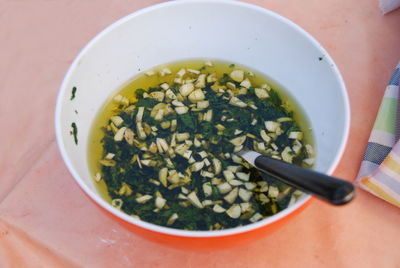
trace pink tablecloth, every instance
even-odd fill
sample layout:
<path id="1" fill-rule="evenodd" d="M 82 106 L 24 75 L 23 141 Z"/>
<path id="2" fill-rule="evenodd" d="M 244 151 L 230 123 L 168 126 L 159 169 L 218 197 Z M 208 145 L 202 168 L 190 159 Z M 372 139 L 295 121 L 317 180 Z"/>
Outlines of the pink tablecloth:
<path id="1" fill-rule="evenodd" d="M 220 267 L 400 267 L 400 261 L 400 210 L 362 191 L 358 191 L 357 199 L 348 206 L 337 208 L 315 201 L 293 222 L 272 235 L 252 244 L 231 250 L 200 253 L 181 251 L 154 244 L 136 236 L 114 222 L 89 200 L 77 186 L 63 164 L 54 140 L 53 113 L 57 90 L 67 68 L 82 46 L 99 31 L 115 20 L 135 10 L 161 1 L 156 0 L 140 1 L 101 0 L 96 1 L 0 0 L 0 79 L 1 83 L 0 114 L 2 130 L 0 134 L 0 267 Z M 301 1 L 251 0 L 251 2 L 280 13 L 302 26 L 322 43 L 337 63 L 348 87 L 352 109 L 351 135 L 346 152 L 335 174 L 349 180 L 355 177 L 386 84 L 393 68 L 400 57 L 400 10 L 385 16 L 381 14 L 376 0 L 305 0 Z"/>

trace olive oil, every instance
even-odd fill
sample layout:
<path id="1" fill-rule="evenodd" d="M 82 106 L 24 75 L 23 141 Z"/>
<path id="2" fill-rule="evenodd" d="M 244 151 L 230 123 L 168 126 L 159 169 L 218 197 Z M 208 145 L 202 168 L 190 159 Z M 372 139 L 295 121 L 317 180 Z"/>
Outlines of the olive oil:
<path id="1" fill-rule="evenodd" d="M 251 77 L 252 83 L 258 85 L 267 84 L 278 93 L 281 100 L 286 109 L 293 112 L 293 118 L 300 127 L 304 135 L 303 141 L 309 144 L 313 144 L 312 132 L 308 120 L 300 107 L 291 96 L 286 93 L 283 88 L 278 85 L 278 83 L 256 71 L 241 65 L 220 61 L 212 60 L 212 67 L 205 64 L 206 60 L 202 59 L 188 60 L 170 63 L 158 66 L 150 70 L 155 75 L 146 75 L 147 71 L 141 73 L 136 76 L 116 90 L 105 103 L 98 113 L 91 129 L 88 152 L 88 159 L 93 177 L 101 170 L 99 161 L 104 155 L 103 147 L 101 141 L 104 136 L 103 128 L 107 125 L 111 116 L 115 114 L 115 110 L 118 105 L 113 102 L 113 98 L 117 95 L 121 95 L 129 99 L 131 103 L 135 101 L 133 93 L 138 89 L 148 90 L 149 88 L 158 87 L 163 83 L 173 84 L 175 76 L 171 75 L 160 75 L 164 68 L 168 68 L 173 74 L 182 68 L 196 70 L 205 70 L 209 73 L 215 72 L 220 78 L 224 73 L 228 74 L 237 69 L 245 70 L 246 76 Z M 100 180 L 96 185 L 100 193 L 104 199 L 111 203 L 111 197 L 110 197 L 104 180 Z"/>

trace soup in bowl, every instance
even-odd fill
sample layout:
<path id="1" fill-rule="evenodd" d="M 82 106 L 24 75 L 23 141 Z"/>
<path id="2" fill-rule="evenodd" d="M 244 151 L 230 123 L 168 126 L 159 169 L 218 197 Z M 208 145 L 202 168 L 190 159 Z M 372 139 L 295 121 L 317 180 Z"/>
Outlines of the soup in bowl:
<path id="1" fill-rule="evenodd" d="M 243 149 L 251 149 L 281 160 L 308 167 L 324 173 L 332 173 L 340 158 L 348 135 L 349 119 L 348 99 L 342 79 L 333 61 L 322 47 L 302 29 L 281 16 L 256 6 L 230 1 L 183 1 L 165 3 L 138 11 L 116 22 L 97 35 L 81 52 L 71 66 L 61 86 L 56 109 L 56 127 L 57 139 L 63 159 L 73 176 L 84 192 L 102 208 L 142 236 L 177 247 L 208 248 L 222 248 L 248 242 L 271 232 L 300 212 L 312 198 L 269 177 L 264 178 L 235 154 Z"/>

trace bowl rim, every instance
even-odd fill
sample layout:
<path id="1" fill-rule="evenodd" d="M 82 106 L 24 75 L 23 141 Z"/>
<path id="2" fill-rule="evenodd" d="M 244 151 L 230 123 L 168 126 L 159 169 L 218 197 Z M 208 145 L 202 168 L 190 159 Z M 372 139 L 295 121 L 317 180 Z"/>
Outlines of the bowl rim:
<path id="1" fill-rule="evenodd" d="M 284 218 L 304 206 L 312 197 L 308 194 L 304 194 L 296 203 L 274 215 L 257 222 L 224 230 L 205 231 L 199 230 L 184 230 L 161 226 L 134 218 L 115 208 L 108 203 L 97 193 L 91 189 L 82 180 L 70 161 L 62 138 L 61 117 L 63 98 L 67 91 L 66 87 L 71 77 L 74 70 L 86 52 L 99 40 L 113 30 L 118 27 L 140 15 L 165 7 L 178 5 L 205 4 L 219 4 L 232 5 L 260 12 L 272 17 L 289 26 L 299 33 L 322 52 L 325 60 L 329 62 L 332 70 L 340 86 L 340 91 L 344 100 L 345 126 L 342 131 L 343 138 L 340 142 L 339 150 L 327 171 L 328 174 L 332 174 L 339 162 L 344 152 L 346 144 L 348 140 L 350 124 L 350 107 L 348 95 L 344 81 L 335 63 L 328 53 L 319 43 L 319 42 L 301 27 L 285 17 L 265 8 L 256 5 L 238 1 L 224 0 L 190 0 L 180 1 L 169 1 L 149 6 L 135 11 L 117 20 L 95 35 L 80 51 L 68 69 L 60 86 L 56 102 L 55 117 L 55 124 L 56 140 L 62 157 L 64 162 L 74 179 L 86 194 L 105 210 L 119 218 L 129 223 L 153 232 L 182 237 L 218 237 L 234 235 L 248 232 L 267 226 Z"/>

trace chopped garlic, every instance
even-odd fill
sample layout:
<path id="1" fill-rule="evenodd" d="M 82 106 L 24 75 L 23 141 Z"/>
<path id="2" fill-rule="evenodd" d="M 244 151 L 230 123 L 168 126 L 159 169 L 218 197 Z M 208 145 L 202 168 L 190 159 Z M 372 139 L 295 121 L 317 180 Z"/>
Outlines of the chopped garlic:
<path id="1" fill-rule="evenodd" d="M 178 199 L 185 200 L 187 200 L 187 197 L 184 195 L 180 193 L 179 195 L 178 193 Z"/>
<path id="2" fill-rule="evenodd" d="M 277 122 L 281 123 L 284 122 L 293 121 L 293 119 L 289 117 L 280 117 L 282 118 L 278 118 L 277 121 Z"/>
<path id="3" fill-rule="evenodd" d="M 313 158 L 315 155 L 313 147 L 309 144 L 306 144 L 305 146 L 307 153 L 310 158 Z"/>
<path id="4" fill-rule="evenodd" d="M 204 194 L 206 197 L 210 196 L 212 193 L 212 187 L 210 183 L 211 182 L 207 182 L 202 185 L 202 186 Z"/>
<path id="5" fill-rule="evenodd" d="M 213 201 L 211 200 L 204 200 L 203 202 L 202 200 L 202 204 L 205 208 L 205 206 L 209 206 L 213 204 Z"/>
<path id="6" fill-rule="evenodd" d="M 235 70 L 230 73 L 230 77 L 235 81 L 238 82 L 242 82 L 244 79 L 244 71 L 240 70 Z"/>
<path id="7" fill-rule="evenodd" d="M 247 104 L 242 101 L 238 98 L 236 97 L 232 97 L 229 102 L 230 105 L 231 103 L 231 105 L 243 108 L 247 106 Z"/>
<path id="8" fill-rule="evenodd" d="M 168 83 L 162 83 L 160 86 L 162 89 L 167 90 L 169 89 L 169 87 Z"/>
<path id="9" fill-rule="evenodd" d="M 188 98 L 191 102 L 196 103 L 200 101 L 203 101 L 205 99 L 205 95 L 201 89 L 197 89 L 195 90 L 189 94 Z"/>
<path id="10" fill-rule="evenodd" d="M 165 167 L 163 168 L 159 171 L 159 179 L 163 186 L 166 187 L 167 187 L 167 182 L 168 168 Z"/>
<path id="11" fill-rule="evenodd" d="M 163 76 L 161 77 L 172 74 L 171 70 L 168 68 L 164 68 L 159 72 L 160 76 Z"/>
<path id="12" fill-rule="evenodd" d="M 188 132 L 183 132 L 185 133 L 176 133 L 176 140 L 179 142 L 185 141 L 185 140 L 189 139 L 190 135 Z"/>
<path id="13" fill-rule="evenodd" d="M 206 80 L 208 84 L 209 83 L 213 83 L 217 81 L 218 81 L 218 79 L 216 73 L 212 73 L 208 75 Z"/>
<path id="14" fill-rule="evenodd" d="M 279 193 L 279 189 L 277 187 L 273 186 L 269 186 L 268 197 L 273 198 L 277 198 Z"/>
<path id="15" fill-rule="evenodd" d="M 169 172 L 169 176 L 167 178 L 168 182 L 170 182 L 172 184 L 178 184 L 179 182 L 179 174 L 175 171 L 177 170 L 172 170 Z"/>
<path id="16" fill-rule="evenodd" d="M 214 204 L 213 211 L 217 213 L 222 213 L 226 211 L 226 209 L 225 209 L 221 206 L 217 204 L 215 206 Z"/>
<path id="17" fill-rule="evenodd" d="M 293 143 L 292 149 L 296 155 L 300 153 L 302 147 L 303 147 L 301 142 L 300 142 L 297 140 L 296 139 Z"/>
<path id="18" fill-rule="evenodd" d="M 234 90 L 236 89 L 236 85 L 234 83 L 230 82 L 229 81 L 226 85 L 229 89 Z M 229 92 L 231 92 L 230 90 Z M 231 93 L 230 95 L 232 95 Z"/>
<path id="19" fill-rule="evenodd" d="M 155 184 L 153 185 L 159 186 L 160 184 L 160 182 L 153 179 L 149 179 L 149 182 Z"/>
<path id="20" fill-rule="evenodd" d="M 213 179 L 212 177 L 211 183 L 214 185 L 218 185 L 222 183 L 220 182 L 222 182 L 220 178 L 219 178 L 214 177 Z"/>
<path id="21" fill-rule="evenodd" d="M 222 166 L 222 164 L 220 160 L 216 158 L 213 158 L 212 160 L 213 164 L 213 168 L 214 168 L 215 175 L 217 175 L 221 172 Z"/>
<path id="22" fill-rule="evenodd" d="M 189 190 L 186 188 L 185 187 L 181 187 L 181 192 L 184 194 L 189 194 Z"/>
<path id="23" fill-rule="evenodd" d="M 136 202 L 140 203 L 141 204 L 145 203 L 151 199 L 154 198 L 150 195 L 144 195 L 142 196 L 141 196 L 137 198 L 136 197 Z"/>
<path id="24" fill-rule="evenodd" d="M 194 74 L 200 74 L 200 71 L 192 69 L 189 69 L 188 67 L 187 71 Z"/>
<path id="25" fill-rule="evenodd" d="M 95 179 L 96 182 L 99 182 L 102 178 L 101 174 L 98 172 L 97 172 L 94 179 Z"/>
<path id="26" fill-rule="evenodd" d="M 208 171 L 202 170 L 200 173 L 201 176 L 205 177 L 212 178 L 214 177 L 214 173 Z"/>
<path id="27" fill-rule="evenodd" d="M 167 225 L 171 225 L 178 219 L 178 215 L 179 214 L 175 213 L 171 215 L 167 222 Z"/>
<path id="28" fill-rule="evenodd" d="M 178 120 L 174 119 L 172 120 L 171 121 L 171 131 L 175 131 L 177 126 L 177 121 Z"/>
<path id="29" fill-rule="evenodd" d="M 257 149 L 261 151 L 267 150 L 266 149 L 265 144 L 263 143 L 257 143 Z"/>
<path id="30" fill-rule="evenodd" d="M 245 141 L 247 137 L 248 136 L 243 135 L 245 136 L 240 136 L 230 140 L 230 144 L 231 143 L 236 146 L 242 145 Z"/>
<path id="31" fill-rule="evenodd" d="M 233 162 L 236 163 L 241 164 L 243 162 L 241 157 L 238 156 L 234 154 L 232 154 L 232 158 L 231 156 Z"/>
<path id="32" fill-rule="evenodd" d="M 141 163 L 146 166 L 153 167 L 157 165 L 157 161 L 145 159 L 140 161 L 142 162 Z"/>
<path id="33" fill-rule="evenodd" d="M 255 222 L 256 222 L 262 219 L 264 217 L 259 213 L 258 212 L 254 214 L 249 220 L 254 223 Z"/>
<path id="34" fill-rule="evenodd" d="M 270 199 L 264 194 L 259 194 L 258 196 L 259 200 L 263 205 L 270 202 Z"/>
<path id="35" fill-rule="evenodd" d="M 185 75 L 186 71 L 183 67 L 182 69 L 181 69 L 176 73 L 177 77 L 183 77 Z"/>
<path id="36" fill-rule="evenodd" d="M 119 129 L 114 136 L 114 141 L 118 142 L 123 140 L 125 131 L 127 128 L 125 127 L 123 127 Z"/>
<path id="37" fill-rule="evenodd" d="M 202 209 L 203 207 L 202 203 L 200 201 L 197 196 L 196 192 L 192 191 L 194 192 L 192 192 L 187 196 L 189 201 L 190 201 L 191 204 L 198 208 Z"/>
<path id="38" fill-rule="evenodd" d="M 248 202 L 252 196 L 252 192 L 244 189 L 242 188 L 240 188 L 238 194 L 241 199 L 245 202 Z"/>
<path id="39" fill-rule="evenodd" d="M 166 203 L 166 199 L 157 196 L 155 200 L 155 205 L 158 209 L 162 209 L 165 205 Z"/>
<path id="40" fill-rule="evenodd" d="M 224 176 L 227 181 L 234 179 L 235 177 L 232 171 L 228 170 L 224 170 L 223 173 Z"/>
<path id="41" fill-rule="evenodd" d="M 260 88 L 255 88 L 255 92 L 256 96 L 260 99 L 265 99 L 269 97 L 269 95 L 266 89 Z"/>
<path id="42" fill-rule="evenodd" d="M 166 98 L 170 99 L 171 100 L 176 100 L 177 98 L 177 97 L 174 92 L 170 89 L 167 89 L 165 93 Z M 163 86 L 165 84 L 164 82 Z"/>
<path id="43" fill-rule="evenodd" d="M 163 138 L 156 138 L 156 143 L 158 148 L 160 152 L 165 151 L 167 151 L 169 147 L 165 139 Z M 160 149 L 161 147 L 161 151 Z"/>
<path id="44" fill-rule="evenodd" d="M 112 158 L 116 155 L 113 153 L 107 153 L 107 156 L 106 154 L 105 159 L 110 159 L 108 160 L 114 159 Z"/>
<path id="45" fill-rule="evenodd" d="M 203 120 L 206 121 L 211 122 L 212 120 L 213 114 L 213 110 L 208 110 L 204 115 Z"/>
<path id="46" fill-rule="evenodd" d="M 183 157 L 189 160 L 191 158 L 192 152 L 191 150 L 186 150 L 188 151 L 184 151 L 186 152 L 182 154 Z"/>
<path id="47" fill-rule="evenodd" d="M 113 98 L 114 102 L 116 102 L 118 104 L 125 105 L 125 106 L 129 105 L 129 100 L 125 97 L 119 94 L 117 95 Z"/>
<path id="48" fill-rule="evenodd" d="M 175 110 L 177 114 L 184 114 L 188 112 L 189 108 L 185 106 L 181 107 L 176 107 Z"/>
<path id="49" fill-rule="evenodd" d="M 178 77 L 174 79 L 174 83 L 178 84 L 182 84 L 183 81 L 181 80 L 183 79 Z"/>
<path id="50" fill-rule="evenodd" d="M 243 80 L 240 84 L 240 86 L 241 86 L 247 89 L 251 87 L 251 83 L 249 79 L 247 78 Z"/>
<path id="51" fill-rule="evenodd" d="M 191 165 L 191 171 L 194 172 L 200 171 L 204 166 L 204 162 L 202 161 L 200 162 L 195 162 L 195 163 Z"/>
<path id="52" fill-rule="evenodd" d="M 196 138 L 194 140 L 194 146 L 198 148 L 199 147 L 201 146 L 201 142 Z"/>
<path id="53" fill-rule="evenodd" d="M 109 119 L 114 123 L 114 125 L 118 127 L 124 122 L 122 118 L 119 116 L 113 116 Z"/>
<path id="54" fill-rule="evenodd" d="M 285 162 L 292 163 L 294 155 L 294 154 L 290 147 L 286 146 L 282 152 L 281 155 L 282 158 Z"/>
<path id="55" fill-rule="evenodd" d="M 242 133 L 244 131 L 242 130 L 236 129 L 234 133 L 234 135 L 238 135 Z"/>
<path id="56" fill-rule="evenodd" d="M 244 181 L 249 181 L 250 175 L 250 173 L 238 172 L 237 171 L 236 175 L 238 178 Z"/>
<path id="57" fill-rule="evenodd" d="M 272 121 L 265 121 L 265 128 L 270 132 L 275 132 L 280 125 L 279 123 Z"/>
<path id="58" fill-rule="evenodd" d="M 207 156 L 208 154 L 206 153 L 208 152 L 202 151 L 197 154 L 202 158 L 208 157 Z"/>
<path id="59" fill-rule="evenodd" d="M 241 214 L 241 210 L 240 205 L 236 204 L 235 204 L 231 206 L 226 212 L 228 216 L 235 219 L 240 217 Z"/>
<path id="60" fill-rule="evenodd" d="M 251 182 L 245 182 L 244 184 L 246 189 L 250 190 L 251 192 L 255 187 L 256 189 L 256 184 Z"/>
<path id="61" fill-rule="evenodd" d="M 275 151 L 279 149 L 278 148 L 276 144 L 275 143 L 271 143 L 270 145 Z"/>
<path id="62" fill-rule="evenodd" d="M 260 135 L 263 140 L 264 140 L 268 145 L 271 140 L 271 137 L 267 135 L 266 131 L 265 130 L 261 130 L 263 131 L 260 131 Z"/>
<path id="63" fill-rule="evenodd" d="M 225 201 L 226 201 L 231 204 L 234 203 L 238 195 L 238 187 L 235 188 L 228 193 L 230 194 L 228 194 L 224 197 Z"/>
<path id="64" fill-rule="evenodd" d="M 195 87 L 198 88 L 204 88 L 206 85 L 206 74 L 203 74 L 199 75 L 195 84 Z"/>
<path id="65" fill-rule="evenodd" d="M 233 186 L 238 186 L 243 184 L 243 182 L 235 179 L 231 180 L 228 182 L 228 183 Z"/>
<path id="66" fill-rule="evenodd" d="M 185 84 L 181 86 L 179 90 L 181 95 L 185 97 L 192 93 L 192 92 L 194 89 L 194 85 L 192 84 Z"/>
<path id="67" fill-rule="evenodd" d="M 135 135 L 133 131 L 129 128 L 127 128 L 124 133 L 124 137 L 126 141 L 129 145 L 133 145 L 134 141 L 134 135 Z"/>
<path id="68" fill-rule="evenodd" d="M 230 165 L 231 166 L 227 166 L 227 170 L 229 170 L 234 173 L 235 173 L 241 170 L 242 166 L 238 166 Z"/>
<path id="69" fill-rule="evenodd" d="M 162 109 L 158 110 L 154 118 L 156 121 L 161 121 L 163 119 L 164 115 L 164 110 L 160 110 Z"/>
<path id="70" fill-rule="evenodd" d="M 247 202 L 243 202 L 245 203 L 240 203 L 241 212 L 244 213 L 250 209 L 251 208 L 251 204 Z"/>
<path id="71" fill-rule="evenodd" d="M 267 183 L 265 181 L 265 184 L 261 185 L 260 186 L 259 192 L 268 192 L 269 191 L 269 187 Z"/>
<path id="72" fill-rule="evenodd" d="M 162 102 L 164 100 L 164 96 L 165 96 L 164 92 L 158 91 L 153 92 L 149 93 L 149 97 L 154 99 L 158 101 L 158 102 Z"/>
<path id="73" fill-rule="evenodd" d="M 236 153 L 242 150 L 244 147 L 243 145 L 239 145 L 234 147 L 234 151 L 232 152 Z"/>
<path id="74" fill-rule="evenodd" d="M 220 193 L 223 194 L 230 192 L 232 188 L 230 184 L 228 183 L 221 183 L 223 184 L 219 184 L 217 187 Z"/>
<path id="75" fill-rule="evenodd" d="M 195 163 L 197 161 L 192 157 L 191 156 L 188 160 L 188 163 L 191 164 Z"/>
<path id="76" fill-rule="evenodd" d="M 138 110 L 138 112 L 136 116 L 136 122 L 142 122 L 142 119 L 144 111 L 144 107 L 139 107 Z"/>
<path id="77" fill-rule="evenodd" d="M 177 100 L 174 100 L 170 103 L 173 103 L 171 104 L 177 107 L 184 107 L 185 106 L 184 103 L 181 102 Z"/>
<path id="78" fill-rule="evenodd" d="M 204 100 L 202 101 L 198 101 L 197 104 L 197 109 L 204 109 L 208 107 L 209 107 L 209 102 L 208 100 Z"/>

